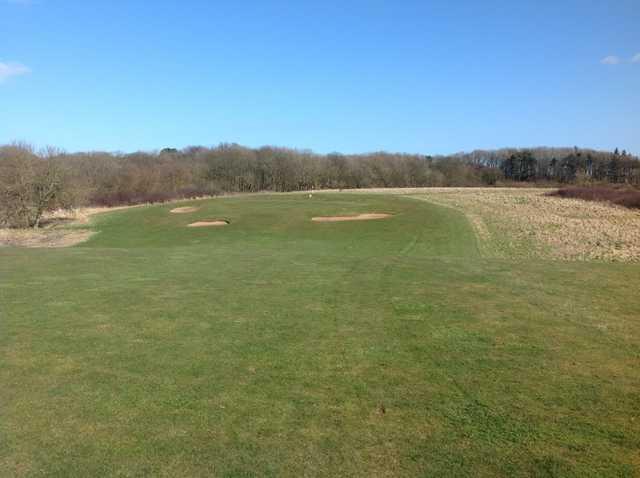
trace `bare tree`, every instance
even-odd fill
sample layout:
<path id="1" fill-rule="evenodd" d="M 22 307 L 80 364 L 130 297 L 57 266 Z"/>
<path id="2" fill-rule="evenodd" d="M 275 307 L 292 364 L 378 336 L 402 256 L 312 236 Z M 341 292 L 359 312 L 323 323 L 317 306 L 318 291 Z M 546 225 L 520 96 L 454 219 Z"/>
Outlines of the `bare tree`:
<path id="1" fill-rule="evenodd" d="M 0 150 L 0 224 L 11 227 L 39 227 L 44 213 L 57 205 L 61 205 L 63 187 L 63 183 L 61 170 L 53 158 L 56 153 L 53 149 L 46 150 L 42 157 L 37 156 L 30 147 L 23 145 L 13 145 Z"/>

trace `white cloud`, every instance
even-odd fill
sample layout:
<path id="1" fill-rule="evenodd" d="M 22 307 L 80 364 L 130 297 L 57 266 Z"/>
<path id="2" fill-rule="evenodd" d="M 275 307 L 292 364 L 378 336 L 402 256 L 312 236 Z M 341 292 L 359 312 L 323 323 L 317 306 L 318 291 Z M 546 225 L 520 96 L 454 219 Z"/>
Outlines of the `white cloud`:
<path id="1" fill-rule="evenodd" d="M 19 63 L 6 63 L 0 62 L 0 83 L 6 79 L 15 76 L 19 76 L 27 74 L 31 71 L 28 67 Z"/>
<path id="2" fill-rule="evenodd" d="M 632 57 L 631 60 L 632 63 L 640 63 L 640 53 L 638 53 Z"/>
<path id="3" fill-rule="evenodd" d="M 604 57 L 601 61 L 601 63 L 607 65 L 616 65 L 620 63 L 621 61 L 619 57 L 614 55 Z"/>

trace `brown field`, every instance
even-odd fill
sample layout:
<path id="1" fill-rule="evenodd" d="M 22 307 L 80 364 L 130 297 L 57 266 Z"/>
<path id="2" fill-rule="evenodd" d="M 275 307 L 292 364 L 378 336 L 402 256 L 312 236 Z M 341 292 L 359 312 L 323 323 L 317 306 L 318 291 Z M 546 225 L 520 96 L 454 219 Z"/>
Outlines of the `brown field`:
<path id="1" fill-rule="evenodd" d="M 594 202 L 556 197 L 547 195 L 552 190 L 544 189 L 518 188 L 434 188 L 423 190 L 411 196 L 455 208 L 465 213 L 477 232 L 480 250 L 488 257 L 535 257 L 568 260 L 593 260 L 635 262 L 640 261 L 640 211 L 628 209 L 608 203 Z"/>

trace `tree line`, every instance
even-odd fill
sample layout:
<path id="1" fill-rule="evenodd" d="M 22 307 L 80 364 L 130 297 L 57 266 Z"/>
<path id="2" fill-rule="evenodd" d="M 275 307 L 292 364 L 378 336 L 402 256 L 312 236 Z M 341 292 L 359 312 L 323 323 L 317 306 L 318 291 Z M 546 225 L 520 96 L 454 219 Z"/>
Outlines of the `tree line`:
<path id="1" fill-rule="evenodd" d="M 353 155 L 334 153 L 323 155 L 304 150 L 275 147 L 248 148 L 235 144 L 221 144 L 215 147 L 166 148 L 156 152 L 137 152 L 128 154 L 99 152 L 68 153 L 53 148 L 37 151 L 25 144 L 0 145 L 0 227 L 38 227 L 45 210 L 90 205 L 113 206 L 219 194 L 228 192 L 289 191 L 378 187 L 483 186 L 507 185 L 517 183 L 607 183 L 640 185 L 640 160 L 624 151 L 607 152 L 574 148 L 549 148 L 482 150 L 445 156 L 435 156 L 381 152 Z"/>

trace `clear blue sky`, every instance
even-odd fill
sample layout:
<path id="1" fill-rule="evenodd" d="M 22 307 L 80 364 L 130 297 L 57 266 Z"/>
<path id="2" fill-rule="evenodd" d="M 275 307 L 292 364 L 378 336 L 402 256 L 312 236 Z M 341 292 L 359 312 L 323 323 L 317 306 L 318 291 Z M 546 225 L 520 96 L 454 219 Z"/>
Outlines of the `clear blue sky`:
<path id="1" fill-rule="evenodd" d="M 437 153 L 506 146 L 561 145 L 640 151 L 640 0 L 478 1 L 258 1 L 0 0 L 0 143 L 23 139 L 38 146 L 55 145 L 71 151 L 100 149 L 127 151 L 235 142 L 250 146 L 275 145 L 348 153 L 378 150 Z"/>

